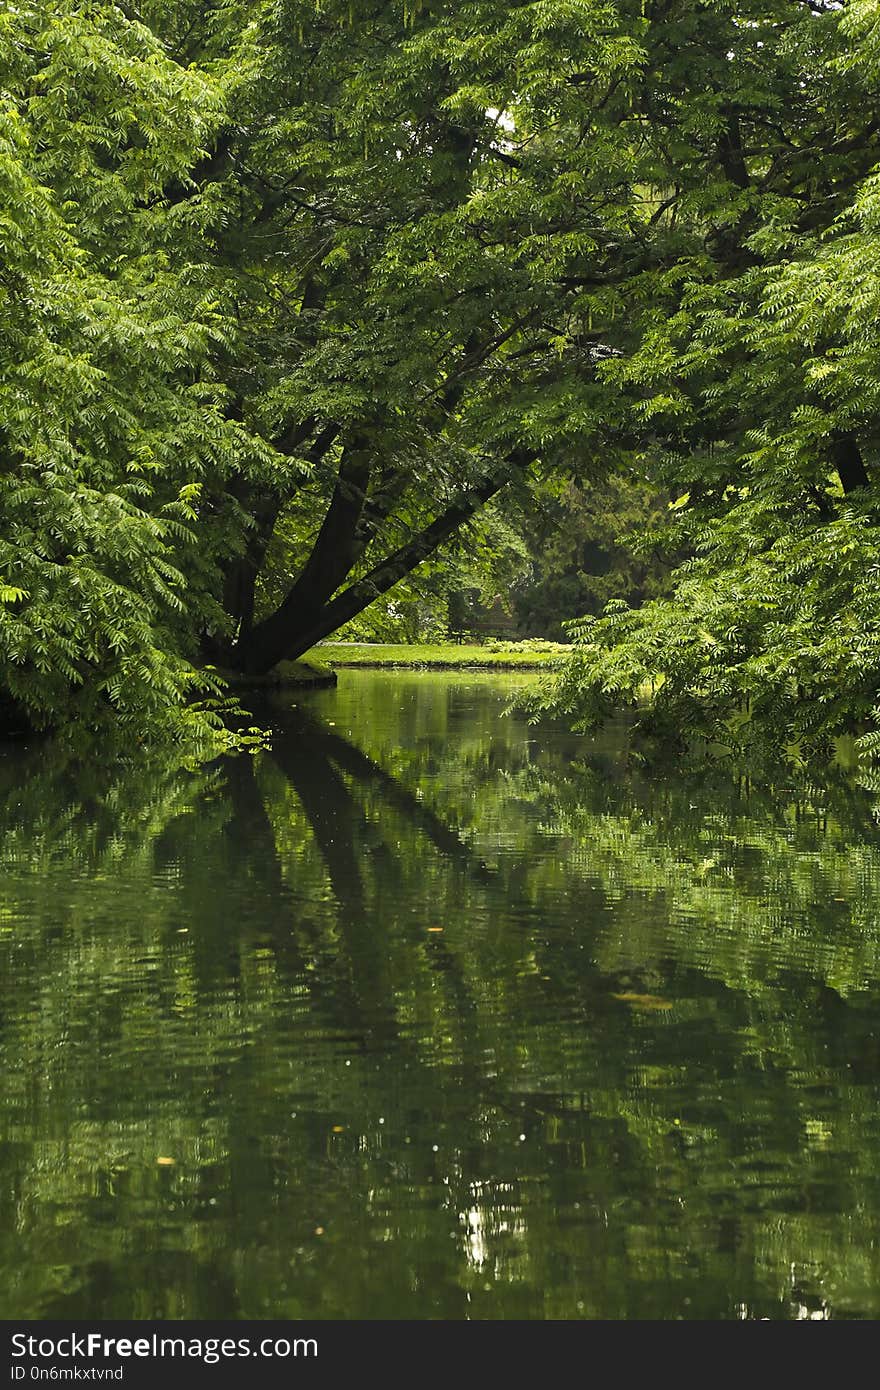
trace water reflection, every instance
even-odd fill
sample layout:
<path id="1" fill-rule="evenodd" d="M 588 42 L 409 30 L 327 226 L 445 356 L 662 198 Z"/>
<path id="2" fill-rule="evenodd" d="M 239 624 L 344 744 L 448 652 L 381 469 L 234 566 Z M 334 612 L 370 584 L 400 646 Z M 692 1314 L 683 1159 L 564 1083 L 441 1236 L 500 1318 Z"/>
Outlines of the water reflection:
<path id="1" fill-rule="evenodd" d="M 752 1317 L 874 1316 L 878 1315 L 880 851 L 871 795 L 845 776 L 760 789 L 727 774 L 644 778 L 628 771 L 619 749 L 501 717 L 511 683 L 492 678 L 351 673 L 338 688 L 276 712 L 273 751 L 192 772 L 164 766 L 76 770 L 50 749 L 6 750 L 0 761 L 0 1066 L 0 1284 L 4 1317 Z"/>

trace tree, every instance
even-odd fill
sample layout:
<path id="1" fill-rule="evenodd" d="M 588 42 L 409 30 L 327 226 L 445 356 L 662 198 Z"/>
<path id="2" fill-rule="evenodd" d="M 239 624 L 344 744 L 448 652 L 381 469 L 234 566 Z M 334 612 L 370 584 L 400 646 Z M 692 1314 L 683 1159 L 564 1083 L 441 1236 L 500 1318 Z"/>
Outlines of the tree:
<path id="1" fill-rule="evenodd" d="M 853 480 L 852 409 L 805 434 L 799 414 L 806 384 L 761 307 L 819 252 L 878 158 L 880 139 L 870 109 L 874 36 L 867 11 L 776 0 L 536 1 L 511 7 L 447 0 L 421 8 L 372 0 L 285 0 L 214 8 L 196 0 L 148 0 L 139 19 L 119 8 L 69 2 L 7 17 L 6 83 L 28 133 L 16 156 L 52 223 L 61 261 L 40 263 L 41 236 L 21 187 L 12 204 L 30 280 L 20 302 L 65 305 L 46 338 L 62 355 L 66 391 L 56 392 L 30 319 L 10 357 L 11 380 L 37 380 L 7 450 L 16 484 L 5 507 L 43 505 L 68 442 L 76 455 L 73 494 L 88 484 L 94 535 L 65 515 L 31 565 L 9 559 L 4 686 L 40 721 L 103 706 L 160 714 L 189 691 L 199 662 L 260 674 L 348 622 L 469 525 L 488 501 L 556 474 L 600 481 L 618 466 L 711 510 L 748 467 L 741 440 L 758 421 L 790 451 L 823 441 L 824 461 L 789 490 L 797 514 L 812 506 L 833 457 Z M 285 530 L 299 559 L 272 605 L 260 577 Z M 72 555 L 93 554 L 85 609 Z M 37 489 L 14 502 L 22 475 Z M 43 593 L 60 595 L 48 617 Z"/>
<path id="2" fill-rule="evenodd" d="M 429 556 L 542 453 L 551 460 L 589 432 L 593 452 L 595 337 L 567 330 L 579 285 L 560 278 L 623 228 L 618 170 L 582 140 L 571 148 L 555 129 L 576 128 L 585 88 L 555 71 L 561 44 L 567 73 L 595 72 L 599 96 L 640 58 L 636 42 L 609 26 L 602 6 L 526 7 L 499 26 L 493 7 L 449 5 L 415 16 L 393 4 L 320 7 L 305 3 L 212 9 L 189 3 L 146 6 L 151 31 L 119 9 L 70 3 L 59 8 L 37 5 L 8 19 L 8 86 L 28 134 L 18 156 L 69 254 L 59 270 L 39 263 L 40 232 L 14 202 L 34 281 L 20 297 L 53 301 L 60 280 L 68 300 L 50 335 L 53 353 L 61 342 L 67 395 L 45 377 L 27 398 L 27 415 L 7 445 L 16 486 L 6 505 L 29 507 L 53 487 L 60 434 L 78 454 L 68 489 L 92 488 L 93 531 L 75 542 L 77 507 L 61 523 L 62 545 L 46 544 L 28 570 L 25 538 L 16 534 L 9 566 L 5 686 L 36 722 L 98 712 L 104 702 L 142 718 L 149 703 L 173 705 L 193 683 L 189 662 L 207 657 L 247 672 L 260 672 L 332 631 Z M 256 581 L 275 527 L 292 511 L 313 535 L 307 558 L 274 612 L 254 614 Z M 13 357 L 39 376 L 41 341 L 29 336 Z M 67 556 L 92 556 L 87 601 L 78 605 L 81 578 Z M 139 561 L 115 553 L 118 540 L 137 533 Z M 55 429 L 43 460 L 32 459 L 38 440 Z M 32 468 L 35 494 L 18 489 L 23 470 Z M 104 351 L 108 324 L 118 325 L 111 355 Z M 43 592 L 58 596 L 50 621 Z"/>
<path id="3" fill-rule="evenodd" d="M 168 182 L 181 177 L 208 142 L 220 112 L 220 92 L 208 77 L 168 61 L 152 34 L 111 6 L 63 4 L 16 7 L 0 18 L 0 337 L 0 694 L 7 719 L 42 725 L 73 720 L 93 724 L 112 709 L 123 724 L 147 727 L 156 720 L 194 727 L 179 711 L 198 679 L 182 654 L 186 623 L 211 601 L 201 576 L 195 505 L 204 471 L 227 468 L 237 442 L 235 429 L 218 408 L 209 361 L 224 330 L 187 237 L 188 264 L 181 269 L 168 247 L 185 233 L 162 197 Z"/>
<path id="4" fill-rule="evenodd" d="M 601 6 L 524 7 L 500 22 L 493 5 L 445 5 L 411 15 L 397 5 L 293 4 L 264 8 L 233 61 L 242 73 L 222 158 L 196 196 L 235 200 L 236 222 L 217 235 L 216 255 L 239 285 L 241 337 L 228 380 L 243 420 L 284 456 L 272 479 L 243 476 L 211 503 L 246 517 L 240 554 L 226 567 L 224 601 L 231 622 L 210 648 L 225 664 L 256 672 L 299 653 L 349 620 L 446 542 L 507 484 L 522 477 L 541 455 L 549 463 L 587 439 L 597 449 L 591 406 L 596 350 L 594 336 L 567 333 L 579 286 L 565 279 L 623 226 L 619 171 L 582 142 L 579 148 L 553 134 L 556 126 L 574 127 L 585 106 L 583 86 L 558 79 L 550 67 L 562 51 L 569 71 L 596 69 L 601 91 L 639 58 L 635 42 L 609 28 Z M 274 611 L 255 613 L 256 582 L 275 528 L 293 516 L 310 540 L 301 566 Z M 519 70 L 523 94 L 510 85 Z"/>
<path id="5" fill-rule="evenodd" d="M 244 422 L 283 456 L 273 475 L 234 479 L 212 505 L 245 513 L 239 554 L 226 568 L 223 602 L 230 621 L 208 644 L 220 661 L 257 672 L 325 637 L 408 574 L 494 497 L 534 469 L 602 478 L 620 457 L 654 484 L 714 499 L 740 475 L 743 437 L 757 418 L 755 365 L 777 400 L 796 410 L 803 400 L 784 351 L 765 340 L 742 371 L 741 315 L 757 320 L 764 278 L 802 247 L 821 243 L 880 153 L 876 124 L 864 99 L 871 84 L 852 38 L 859 14 L 779 0 L 705 6 L 696 3 L 523 5 L 499 15 L 495 6 L 314 5 L 297 0 L 263 9 L 237 42 L 234 113 L 198 197 L 229 195 L 227 230 L 216 236 L 217 261 L 238 276 L 242 304 L 236 361 L 227 378 Z M 274 607 L 256 608 L 257 581 L 274 533 L 287 522 L 300 538 L 298 565 Z M 725 343 L 718 329 L 719 310 L 735 320 Z"/>
<path id="6" fill-rule="evenodd" d="M 592 727 L 618 705 L 649 705 L 641 725 L 669 739 L 701 733 L 735 748 L 755 740 L 807 750 L 827 747 L 829 738 L 868 719 L 876 722 L 880 664 L 876 603 L 880 538 L 875 474 L 877 389 L 880 378 L 877 331 L 878 124 L 853 108 L 854 94 L 867 103 L 877 84 L 876 23 L 868 7 L 857 5 L 813 14 L 790 27 L 783 48 L 801 62 L 803 99 L 793 126 L 782 112 L 775 114 L 776 148 L 755 138 L 758 113 L 752 108 L 739 171 L 743 199 L 717 274 L 693 276 L 644 334 L 636 351 L 605 369 L 655 422 L 665 450 L 658 476 L 677 493 L 671 534 L 695 553 L 676 573 L 673 594 L 635 611 L 618 602 L 576 628 L 577 649 L 555 688 L 537 701 Z M 862 744 L 870 752 L 878 740 L 870 733 Z"/>

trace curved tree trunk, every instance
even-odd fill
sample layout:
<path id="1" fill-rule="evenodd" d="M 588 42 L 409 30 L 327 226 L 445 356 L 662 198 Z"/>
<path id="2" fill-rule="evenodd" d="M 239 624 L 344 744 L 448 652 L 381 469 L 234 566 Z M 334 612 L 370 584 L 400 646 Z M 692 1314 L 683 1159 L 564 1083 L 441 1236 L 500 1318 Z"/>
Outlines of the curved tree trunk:
<path id="1" fill-rule="evenodd" d="M 314 554 L 291 591 L 275 612 L 243 634 L 234 651 L 235 668 L 249 675 L 265 674 L 281 660 L 296 658 L 348 622 L 417 567 L 479 511 L 508 482 L 513 472 L 525 468 L 535 456 L 519 452 L 499 470 L 459 493 L 431 523 L 341 593 L 335 593 L 357 558 L 357 525 L 363 505 L 363 493 L 352 492 L 347 504 L 342 497 L 334 509 L 335 494 L 316 545 L 323 553 L 313 564 Z M 339 550 L 333 554 L 333 540 L 339 540 Z"/>

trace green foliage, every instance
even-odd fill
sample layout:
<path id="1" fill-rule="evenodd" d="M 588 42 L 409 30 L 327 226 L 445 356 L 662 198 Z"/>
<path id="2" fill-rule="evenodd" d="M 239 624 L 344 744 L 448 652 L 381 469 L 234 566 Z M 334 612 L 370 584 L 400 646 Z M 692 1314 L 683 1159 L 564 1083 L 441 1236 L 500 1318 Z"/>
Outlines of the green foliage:
<path id="1" fill-rule="evenodd" d="M 111 5 L 37 0 L 0 20 L 0 248 L 3 258 L 0 502 L 0 680 L 4 701 L 37 727 L 60 722 L 167 731 L 180 719 L 205 663 L 258 674 L 355 621 L 357 635 L 414 635 L 457 586 L 521 600 L 544 631 L 618 597 L 651 601 L 634 620 L 614 614 L 589 627 L 557 703 L 595 714 L 661 676 L 664 707 L 683 728 L 728 728 L 734 706 L 774 707 L 773 737 L 818 739 L 871 710 L 877 686 L 870 598 L 875 511 L 840 450 L 872 469 L 877 452 L 879 137 L 870 113 L 878 82 L 877 26 L 870 6 L 794 7 L 789 0 L 533 3 L 350 4 L 348 0 L 273 0 L 208 8 L 194 0 L 150 0 L 137 15 Z M 664 608 L 661 569 L 629 551 L 628 531 L 653 532 L 662 496 L 676 499 L 668 560 L 692 553 Z"/>
<path id="2" fill-rule="evenodd" d="M 737 98 L 737 167 L 729 170 L 743 190 L 724 229 L 715 221 L 709 257 L 680 266 L 642 315 L 642 341 L 601 368 L 658 436 L 656 477 L 676 495 L 671 536 L 694 556 L 675 570 L 672 594 L 634 611 L 614 600 L 600 617 L 573 626 L 576 649 L 556 688 L 544 691 L 534 707 L 565 711 L 587 728 L 618 707 L 649 704 L 641 727 L 676 741 L 702 734 L 734 749 L 757 742 L 798 753 L 827 748 L 832 737 L 878 718 L 880 654 L 876 616 L 880 549 L 875 481 L 877 392 L 880 381 L 877 286 L 878 153 L 874 130 L 859 120 L 853 94 L 876 92 L 878 69 L 864 9 L 857 6 L 801 18 L 764 34 L 762 53 L 752 55 L 764 89 Z M 804 98 L 790 119 L 779 102 L 785 83 L 797 74 Z M 785 152 L 768 141 L 768 127 L 786 138 Z"/>
<path id="3" fill-rule="evenodd" d="M 670 563 L 663 550 L 668 516 L 664 497 L 628 467 L 604 478 L 554 481 L 522 515 L 517 524 L 524 536 L 525 563 L 512 580 L 511 602 L 520 630 L 562 640 L 565 621 L 601 612 L 608 599 L 623 598 L 637 606 L 667 586 Z"/>
<path id="4" fill-rule="evenodd" d="M 677 569 L 673 594 L 634 610 L 619 600 L 608 605 L 603 615 L 571 625 L 576 647 L 558 683 L 536 700 L 534 707 L 567 712 L 583 728 L 593 728 L 617 707 L 650 705 L 642 726 L 679 742 L 699 733 L 735 750 L 756 740 L 796 751 L 826 751 L 831 738 L 877 715 L 877 692 L 880 687 L 880 634 L 877 599 L 880 570 L 880 531 L 872 518 L 853 508 L 843 508 L 835 520 L 817 526 L 781 507 L 771 512 L 761 501 L 746 500 L 695 534 L 702 553 Z M 743 554 L 743 537 L 753 546 Z"/>
<path id="5" fill-rule="evenodd" d="M 172 272 L 166 248 L 169 230 L 146 203 L 196 157 L 219 113 L 219 99 L 206 78 L 183 72 L 165 59 L 155 38 L 111 6 L 16 6 L 0 19 L 0 218 L 2 374 L 0 378 L 0 682 L 7 698 L 37 727 L 67 719 L 93 727 L 112 713 L 119 724 L 140 733 L 164 723 L 176 708 L 180 731 L 191 735 L 200 722 L 182 703 L 204 681 L 181 656 L 180 628 L 187 586 L 182 560 L 196 546 L 192 525 L 201 477 L 223 454 L 225 428 L 195 378 L 219 332 L 216 316 L 189 272 Z"/>

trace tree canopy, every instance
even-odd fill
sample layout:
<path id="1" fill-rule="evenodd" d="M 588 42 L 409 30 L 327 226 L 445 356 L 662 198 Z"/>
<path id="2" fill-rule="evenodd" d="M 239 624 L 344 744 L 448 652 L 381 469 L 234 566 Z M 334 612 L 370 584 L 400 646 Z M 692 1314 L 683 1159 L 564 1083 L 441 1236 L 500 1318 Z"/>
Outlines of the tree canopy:
<path id="1" fill-rule="evenodd" d="M 468 526 L 490 499 L 525 498 L 552 477 L 603 493 L 605 479 L 666 492 L 675 502 L 672 545 L 697 557 L 679 568 L 672 595 L 591 622 L 552 702 L 589 720 L 654 679 L 669 718 L 716 727 L 747 699 L 772 705 L 786 734 L 819 733 L 872 710 L 880 671 L 872 586 L 877 546 L 871 488 L 879 127 L 872 113 L 880 42 L 872 7 L 782 0 L 536 0 L 532 3 L 264 0 L 254 5 L 158 0 L 140 6 L 37 0 L 0 20 L 3 337 L 0 420 L 0 687 L 10 706 L 34 725 L 115 718 L 145 727 L 177 726 L 206 666 L 260 674 L 339 629 Z"/>
<path id="2" fill-rule="evenodd" d="M 617 601 L 576 627 L 577 650 L 558 684 L 543 701 L 589 727 L 621 703 L 634 705 L 651 692 L 647 726 L 665 737 L 698 731 L 736 748 L 746 740 L 816 749 L 842 730 L 878 716 L 878 518 L 874 469 L 877 459 L 874 394 L 877 388 L 877 123 L 869 111 L 878 76 L 876 19 L 867 5 L 802 9 L 799 23 L 773 26 L 795 75 L 787 108 L 760 110 L 753 94 L 738 112 L 741 193 L 735 229 L 724 234 L 734 248 L 711 273 L 690 273 L 645 331 L 637 348 L 605 369 L 658 425 L 657 475 L 672 489 L 670 544 L 690 550 L 692 558 L 677 567 L 673 594 L 635 610 Z M 862 745 L 872 752 L 877 738 L 868 733 Z"/>

